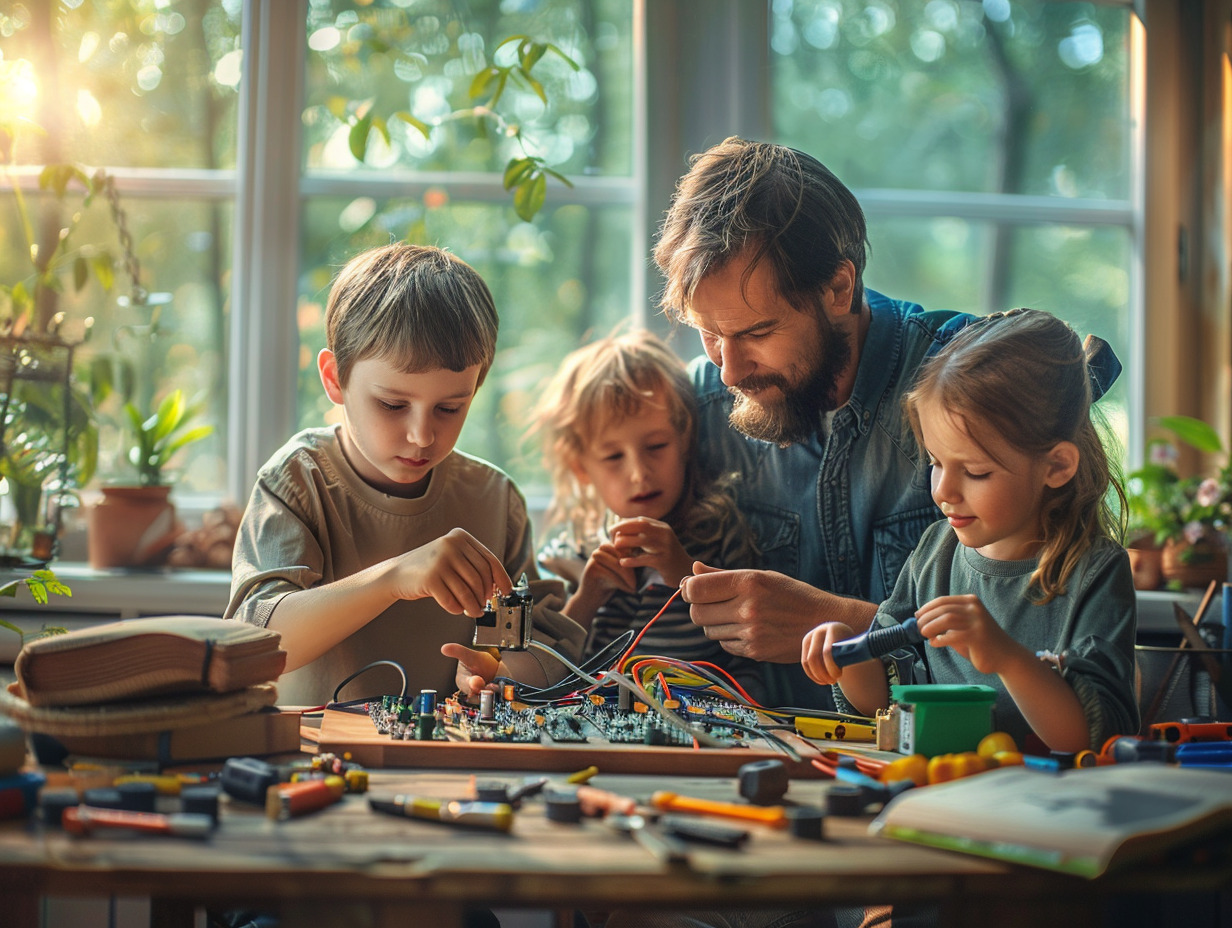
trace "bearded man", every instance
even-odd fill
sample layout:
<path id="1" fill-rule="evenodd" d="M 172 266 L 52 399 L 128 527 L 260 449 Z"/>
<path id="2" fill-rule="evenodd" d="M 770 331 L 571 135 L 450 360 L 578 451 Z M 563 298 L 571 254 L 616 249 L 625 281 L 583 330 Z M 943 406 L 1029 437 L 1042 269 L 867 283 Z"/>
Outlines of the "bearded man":
<path id="1" fill-rule="evenodd" d="M 757 536 L 764 570 L 717 571 L 699 563 L 681 587 L 694 621 L 731 653 L 768 663 L 764 668 L 771 705 L 830 708 L 830 692 L 808 681 L 800 667 L 802 638 L 822 621 L 841 621 L 859 631 L 867 627 L 925 528 L 942 516 L 930 497 L 927 463 L 906 425 L 899 404 L 921 362 L 976 317 L 933 311 L 865 289 L 862 278 L 868 251 L 865 219 L 855 196 L 819 160 L 787 147 L 730 138 L 696 157 L 679 183 L 653 255 L 667 282 L 660 302 L 668 316 L 699 331 L 706 356 L 690 365 L 700 410 L 699 437 L 703 468 L 715 473 L 738 472 L 738 504 Z"/>

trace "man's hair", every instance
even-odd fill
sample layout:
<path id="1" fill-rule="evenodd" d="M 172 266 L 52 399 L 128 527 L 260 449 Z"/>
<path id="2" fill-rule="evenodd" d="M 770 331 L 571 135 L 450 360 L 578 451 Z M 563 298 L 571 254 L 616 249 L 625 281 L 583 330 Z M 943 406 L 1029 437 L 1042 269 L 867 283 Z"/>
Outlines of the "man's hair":
<path id="1" fill-rule="evenodd" d="M 479 363 L 481 384 L 492 363 L 495 352 L 499 322 L 492 295 L 479 274 L 462 260 L 440 248 L 397 243 L 364 251 L 350 260 L 336 276 L 328 301 L 325 319 L 327 346 L 335 355 L 340 383 L 345 386 L 355 362 L 371 358 L 385 359 L 405 372 L 419 372 L 442 368 L 458 372 Z"/>
<path id="2" fill-rule="evenodd" d="M 784 146 L 730 138 L 691 159 L 691 169 L 681 178 L 659 234 L 653 258 L 667 279 L 660 303 L 668 315 L 683 321 L 699 282 L 709 274 L 722 269 L 733 257 L 752 251 L 745 277 L 763 260 L 769 261 L 778 292 L 797 310 L 815 311 L 819 290 L 831 281 L 843 260 L 851 261 L 856 271 L 851 312 L 859 312 L 863 304 L 862 274 L 867 260 L 868 244 L 864 215 L 854 195 L 828 168 L 811 156 Z"/>

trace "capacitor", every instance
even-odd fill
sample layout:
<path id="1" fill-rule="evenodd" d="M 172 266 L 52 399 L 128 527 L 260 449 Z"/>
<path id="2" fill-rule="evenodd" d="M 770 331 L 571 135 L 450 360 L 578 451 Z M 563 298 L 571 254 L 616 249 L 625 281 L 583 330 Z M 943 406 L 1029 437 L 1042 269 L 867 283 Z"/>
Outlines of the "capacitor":
<path id="1" fill-rule="evenodd" d="M 481 721 L 494 721 L 494 695 L 493 691 L 485 689 L 480 692 L 479 717 Z"/>
<path id="2" fill-rule="evenodd" d="M 437 701 L 437 691 L 434 689 L 421 689 L 416 710 L 420 714 L 434 714 Z"/>

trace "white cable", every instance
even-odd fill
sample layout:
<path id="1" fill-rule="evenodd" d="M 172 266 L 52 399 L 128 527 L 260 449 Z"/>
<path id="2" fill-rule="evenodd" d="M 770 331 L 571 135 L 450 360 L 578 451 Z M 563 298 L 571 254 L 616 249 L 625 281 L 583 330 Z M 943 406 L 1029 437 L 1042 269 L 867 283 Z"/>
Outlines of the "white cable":
<path id="1" fill-rule="evenodd" d="M 633 680 L 618 672 L 609 670 L 602 681 L 584 671 L 549 646 L 537 640 L 532 639 L 529 645 L 544 651 L 559 661 L 573 673 L 595 686 L 600 686 L 609 681 L 628 690 L 653 709 L 670 724 L 701 744 L 710 747 L 728 747 L 727 743 L 699 729 L 695 730 L 686 724 L 674 713 L 667 709 Z"/>

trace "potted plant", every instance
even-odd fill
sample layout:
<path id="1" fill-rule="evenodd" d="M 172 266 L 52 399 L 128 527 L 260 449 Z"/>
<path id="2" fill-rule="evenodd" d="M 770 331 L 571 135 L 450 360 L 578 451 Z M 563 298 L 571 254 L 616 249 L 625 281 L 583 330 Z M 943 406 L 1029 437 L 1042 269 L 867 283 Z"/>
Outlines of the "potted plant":
<path id="1" fill-rule="evenodd" d="M 107 292 L 114 283 L 116 262 L 106 244 L 78 241 L 78 229 L 91 206 L 101 198 L 109 200 L 115 211 L 114 182 L 104 171 L 88 174 L 75 164 L 46 165 L 38 175 L 38 189 L 51 195 L 37 224 L 17 173 L 17 142 L 22 129 L 36 128 L 16 117 L 0 118 L 0 149 L 8 154 L 6 169 L 27 266 L 0 285 L 0 522 L 0 566 L 29 568 L 46 565 L 57 553 L 61 510 L 76 503 L 74 490 L 88 483 L 97 465 L 99 437 L 89 393 L 73 370 L 74 351 L 90 333 L 91 320 L 66 324 L 65 314 L 57 309 L 58 296 L 70 288 L 80 291 L 94 280 Z M 53 227 L 56 234 L 42 242 L 35 229 Z"/>
<path id="2" fill-rule="evenodd" d="M 122 407 L 132 435 L 126 458 L 135 470 L 136 480 L 127 484 L 115 483 L 101 486 L 102 498 L 90 511 L 88 543 L 89 561 L 92 567 L 149 567 L 162 563 L 181 531 L 170 496 L 171 486 L 165 479 L 165 469 L 179 449 L 213 434 L 213 425 L 193 425 L 203 411 L 203 404 L 187 402 L 182 390 L 176 389 L 165 396 L 147 416 L 130 401 Z"/>
<path id="3" fill-rule="evenodd" d="M 1158 419 L 1157 424 L 1173 434 L 1174 439 L 1153 439 L 1148 445 L 1147 463 L 1129 475 L 1126 488 L 1129 507 L 1130 545 L 1159 550 L 1161 578 L 1173 586 L 1201 586 L 1226 579 L 1228 558 L 1227 531 L 1232 522 L 1232 466 L 1226 458 L 1214 475 L 1181 477 L 1176 469 L 1178 441 L 1210 456 L 1227 454 L 1218 433 L 1204 421 L 1186 416 L 1171 416 Z"/>

